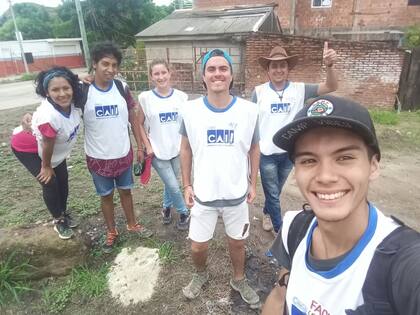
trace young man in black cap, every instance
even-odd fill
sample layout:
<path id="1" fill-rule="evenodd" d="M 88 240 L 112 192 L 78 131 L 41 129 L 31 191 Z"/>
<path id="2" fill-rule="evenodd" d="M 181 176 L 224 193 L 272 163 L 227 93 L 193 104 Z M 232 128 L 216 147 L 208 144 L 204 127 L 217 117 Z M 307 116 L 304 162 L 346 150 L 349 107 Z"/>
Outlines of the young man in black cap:
<path id="1" fill-rule="evenodd" d="M 318 84 L 307 84 L 300 82 L 289 82 L 289 71 L 293 69 L 298 60 L 298 55 L 288 55 L 284 48 L 279 46 L 274 47 L 268 57 L 260 57 L 258 61 L 267 73 L 269 81 L 256 87 L 253 94 L 253 102 L 257 103 L 259 108 L 260 148 L 261 152 L 260 165 L 261 180 L 265 197 L 262 225 L 264 230 L 269 231 L 273 229 L 276 234 L 281 226 L 280 194 L 283 186 L 292 168 L 292 164 L 283 150 L 275 146 L 272 142 L 272 137 L 279 127 L 283 126 L 290 122 L 299 110 L 304 106 L 304 102 L 308 99 L 337 90 L 338 83 L 334 69 L 336 57 L 336 51 L 327 47 L 329 43 L 325 42 L 323 52 L 323 62 L 326 67 L 326 81 Z"/>
<path id="2" fill-rule="evenodd" d="M 367 198 L 369 185 L 379 174 L 380 151 L 373 124 L 368 111 L 360 105 L 350 100 L 332 96 L 318 98 L 298 113 L 292 122 L 279 130 L 273 137 L 274 143 L 287 152 L 294 164 L 296 181 L 301 192 L 313 211 L 304 229 L 300 227 L 300 239 L 296 238 L 295 228 L 298 217 L 307 216 L 308 211 L 290 211 L 285 214 L 283 226 L 271 249 L 281 266 L 279 282 L 274 288 L 267 299 L 262 314 L 283 314 L 284 301 L 289 314 L 420 314 L 420 241 L 419 234 L 401 225 L 378 210 Z M 389 240 L 396 236 L 398 241 L 393 246 L 389 251 Z M 411 235 L 413 242 L 409 244 L 407 235 Z M 401 231 L 409 232 L 402 236 Z M 384 267 L 389 262 L 391 267 Z"/>

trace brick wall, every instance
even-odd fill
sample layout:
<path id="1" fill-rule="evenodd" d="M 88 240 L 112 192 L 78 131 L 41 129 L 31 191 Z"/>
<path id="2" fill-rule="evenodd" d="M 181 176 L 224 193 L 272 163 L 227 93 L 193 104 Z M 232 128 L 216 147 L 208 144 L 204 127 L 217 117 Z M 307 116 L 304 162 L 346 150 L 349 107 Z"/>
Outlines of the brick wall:
<path id="1" fill-rule="evenodd" d="M 253 5 L 268 4 L 272 4 L 276 2 L 275 0 L 257 0 L 251 1 L 253 0 L 194 0 L 193 3 L 193 9 L 213 9 L 219 7 L 231 7 L 239 5 Z"/>
<path id="2" fill-rule="evenodd" d="M 332 6 L 329 8 L 311 8 L 311 0 L 300 1 L 292 0 L 278 0 L 278 13 L 281 25 L 283 29 L 289 29 L 290 25 L 291 5 L 292 1 L 296 2 L 295 15 L 295 28 L 296 34 L 312 34 L 326 32 L 333 30 L 339 31 L 360 30 L 401 29 L 410 25 L 418 24 L 420 20 L 420 6 L 408 6 L 408 0 L 372 0 L 368 1 L 360 0 L 332 0 Z"/>
<path id="3" fill-rule="evenodd" d="M 392 108 L 397 90 L 404 55 L 403 51 L 399 50 L 392 42 L 351 42 L 334 40 L 329 42 L 329 46 L 337 51 L 339 59 L 335 66 L 339 79 L 339 88 L 335 94 L 352 98 L 367 106 Z M 300 54 L 298 65 L 290 73 L 289 78 L 294 81 L 302 81 L 308 83 L 318 83 L 325 80 L 325 69 L 322 65 L 322 58 L 323 40 L 306 37 L 296 37 L 272 34 L 254 34 L 247 39 L 246 54 L 245 93 L 249 96 L 255 86 L 268 80 L 266 73 L 260 66 L 257 60 L 259 56 L 268 55 L 273 46 L 281 45 L 291 54 Z"/>
<path id="4" fill-rule="evenodd" d="M 79 55 L 73 56 L 66 56 L 46 58 L 34 58 L 34 63 L 28 65 L 29 71 L 34 72 L 49 69 L 51 66 L 56 65 L 65 66 L 69 68 L 73 68 L 84 67 L 84 63 L 83 56 Z M 0 77 L 20 74 L 25 73 L 24 65 L 22 60 L 16 60 L 12 61 L 8 60 L 0 60 Z"/>

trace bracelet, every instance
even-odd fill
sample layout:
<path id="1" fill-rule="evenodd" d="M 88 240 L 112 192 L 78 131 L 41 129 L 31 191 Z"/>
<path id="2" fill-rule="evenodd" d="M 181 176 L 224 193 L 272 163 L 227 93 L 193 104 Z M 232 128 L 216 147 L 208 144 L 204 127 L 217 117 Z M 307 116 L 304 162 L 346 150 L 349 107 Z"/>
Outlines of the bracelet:
<path id="1" fill-rule="evenodd" d="M 188 184 L 188 185 L 183 186 L 183 189 L 186 189 L 188 187 L 192 187 L 192 184 Z"/>

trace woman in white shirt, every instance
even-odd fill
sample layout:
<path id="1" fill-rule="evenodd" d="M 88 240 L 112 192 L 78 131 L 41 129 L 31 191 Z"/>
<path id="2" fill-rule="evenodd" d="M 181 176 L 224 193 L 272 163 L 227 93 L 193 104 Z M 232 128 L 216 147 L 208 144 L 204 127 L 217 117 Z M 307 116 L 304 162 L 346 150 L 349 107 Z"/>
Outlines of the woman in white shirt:
<path id="1" fill-rule="evenodd" d="M 179 155 L 181 138 L 179 132 L 179 128 L 181 119 L 179 116 L 183 103 L 187 101 L 188 97 L 185 93 L 179 90 L 172 88 L 170 83 L 171 73 L 168 63 L 160 59 L 154 59 L 149 66 L 149 75 L 155 87 L 151 90 L 143 92 L 139 95 L 139 102 L 144 114 L 141 124 L 144 132 L 143 135 L 147 156 L 152 158 L 152 165 L 161 178 L 164 184 L 163 203 L 162 215 L 163 219 L 163 224 L 170 224 L 172 220 L 171 209 L 172 205 L 176 209 L 179 214 L 179 219 L 177 222 L 177 229 L 184 230 L 188 229 L 189 219 L 189 211 L 185 204 L 182 193 L 179 186 L 178 177 L 180 169 Z"/>

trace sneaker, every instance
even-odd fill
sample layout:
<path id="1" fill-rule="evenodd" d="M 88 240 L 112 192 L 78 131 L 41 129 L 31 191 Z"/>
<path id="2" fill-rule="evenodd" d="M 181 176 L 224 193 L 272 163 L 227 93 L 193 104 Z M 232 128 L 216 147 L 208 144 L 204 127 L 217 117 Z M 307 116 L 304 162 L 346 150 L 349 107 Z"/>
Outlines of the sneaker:
<path id="1" fill-rule="evenodd" d="M 262 223 L 263 230 L 267 231 L 268 232 L 272 230 L 273 228 L 273 227 L 270 215 L 268 214 L 263 214 Z"/>
<path id="2" fill-rule="evenodd" d="M 165 207 L 167 208 L 163 208 L 161 213 L 162 215 L 162 221 L 164 225 L 167 225 L 171 223 L 172 221 L 171 208 L 169 207 Z"/>
<path id="3" fill-rule="evenodd" d="M 117 240 L 118 234 L 118 232 L 116 228 L 115 227 L 113 231 L 109 231 L 108 229 L 106 236 L 106 239 L 103 245 L 103 251 L 106 253 L 111 253 Z"/>
<path id="4" fill-rule="evenodd" d="M 60 220 L 54 220 L 54 229 L 58 234 L 60 239 L 70 239 L 74 234 L 73 230 L 68 226 L 67 222 L 63 219 L 58 219 Z"/>
<path id="5" fill-rule="evenodd" d="M 240 293 L 241 297 L 245 302 L 249 304 L 251 308 L 259 308 L 260 306 L 260 301 L 259 297 L 255 291 L 255 290 L 250 287 L 246 278 L 237 281 L 232 279 L 231 278 L 230 283 L 231 287 L 236 291 Z"/>
<path id="6" fill-rule="evenodd" d="M 192 279 L 188 285 L 182 289 L 184 296 L 188 298 L 189 299 L 193 299 L 197 297 L 200 293 L 204 284 L 207 283 L 208 279 L 208 273 L 206 271 L 202 272 L 194 273 Z"/>
<path id="7" fill-rule="evenodd" d="M 183 213 L 179 215 L 181 216 L 180 217 L 177 223 L 177 229 L 180 230 L 188 230 L 189 226 L 189 218 L 190 218 L 188 213 Z"/>
<path id="8" fill-rule="evenodd" d="M 137 223 L 133 226 L 131 226 L 127 225 L 127 229 L 130 233 L 134 233 L 138 235 L 142 238 L 148 238 L 152 236 L 153 234 L 153 232 L 149 230 L 140 224 L 138 223 Z"/>
<path id="9" fill-rule="evenodd" d="M 78 226 L 79 224 L 78 220 L 76 220 L 71 216 L 69 215 L 71 214 L 65 213 L 64 215 L 64 219 L 67 223 L 67 224 L 70 228 L 74 228 Z"/>

